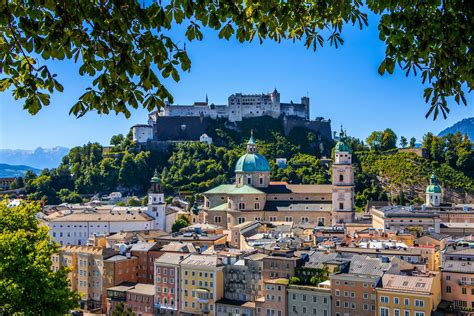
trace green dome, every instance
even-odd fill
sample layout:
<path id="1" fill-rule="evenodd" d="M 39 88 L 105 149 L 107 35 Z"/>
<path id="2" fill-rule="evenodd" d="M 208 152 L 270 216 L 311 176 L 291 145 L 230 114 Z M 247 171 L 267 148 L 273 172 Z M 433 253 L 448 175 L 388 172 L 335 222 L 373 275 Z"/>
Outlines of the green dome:
<path id="1" fill-rule="evenodd" d="M 161 181 L 161 179 L 159 178 L 157 170 L 155 168 L 155 171 L 153 177 L 152 177 L 150 182 L 153 183 L 160 183 Z"/>
<path id="2" fill-rule="evenodd" d="M 430 185 L 428 185 L 426 189 L 426 193 L 441 193 L 441 188 L 437 183 L 436 175 L 434 174 L 432 174 L 430 178 Z"/>
<path id="3" fill-rule="evenodd" d="M 267 160 L 264 156 L 257 153 L 247 153 L 240 157 L 236 164 L 235 168 L 235 172 L 271 172 L 270 166 Z"/>
<path id="4" fill-rule="evenodd" d="M 441 187 L 439 185 L 435 184 L 430 184 L 432 185 L 427 186 L 426 193 L 441 193 Z"/>
<path id="5" fill-rule="evenodd" d="M 344 142 L 342 141 L 338 141 L 335 146 L 335 152 L 347 152 L 352 153 L 352 151 L 350 147 Z"/>

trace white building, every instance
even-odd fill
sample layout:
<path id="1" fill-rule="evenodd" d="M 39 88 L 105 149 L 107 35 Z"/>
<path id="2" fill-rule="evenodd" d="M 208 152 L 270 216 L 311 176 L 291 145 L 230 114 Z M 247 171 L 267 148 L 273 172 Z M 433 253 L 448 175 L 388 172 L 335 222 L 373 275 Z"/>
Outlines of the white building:
<path id="1" fill-rule="evenodd" d="M 156 122 L 156 116 L 202 117 L 219 118 L 225 118 L 232 122 L 238 122 L 245 118 L 268 116 L 275 118 L 282 116 L 291 116 L 309 120 L 310 106 L 308 97 L 301 97 L 301 103 L 284 103 L 280 102 L 280 93 L 275 89 L 273 92 L 265 94 L 247 94 L 237 93 L 229 96 L 227 105 L 221 105 L 209 104 L 206 96 L 206 102 L 196 102 L 192 105 L 172 105 L 168 104 L 159 112 L 154 112 L 149 115 L 149 124 L 152 125 Z"/>
<path id="2" fill-rule="evenodd" d="M 66 209 L 55 212 L 43 218 L 43 219 L 50 229 L 50 234 L 53 239 L 62 245 L 86 245 L 89 237 L 95 235 L 108 235 L 122 231 L 150 230 L 154 228 L 154 220 L 146 214 L 146 207 L 119 207 L 115 206 L 95 208 L 84 208 L 71 206 Z"/>

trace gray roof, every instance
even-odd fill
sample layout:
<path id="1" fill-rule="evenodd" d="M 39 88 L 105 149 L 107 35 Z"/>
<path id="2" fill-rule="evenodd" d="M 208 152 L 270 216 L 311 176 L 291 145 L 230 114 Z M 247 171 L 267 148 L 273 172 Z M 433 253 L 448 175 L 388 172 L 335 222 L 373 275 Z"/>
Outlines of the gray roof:
<path id="1" fill-rule="evenodd" d="M 442 271 L 451 272 L 470 273 L 474 273 L 474 262 L 465 261 L 451 260 L 446 260 L 445 262 L 444 260 L 442 267 Z"/>
<path id="2" fill-rule="evenodd" d="M 371 275 L 382 276 L 385 271 L 389 270 L 390 266 L 390 263 L 383 263 L 381 259 L 360 255 L 354 255 L 351 260 L 349 271 L 351 273 L 358 274 Z"/>

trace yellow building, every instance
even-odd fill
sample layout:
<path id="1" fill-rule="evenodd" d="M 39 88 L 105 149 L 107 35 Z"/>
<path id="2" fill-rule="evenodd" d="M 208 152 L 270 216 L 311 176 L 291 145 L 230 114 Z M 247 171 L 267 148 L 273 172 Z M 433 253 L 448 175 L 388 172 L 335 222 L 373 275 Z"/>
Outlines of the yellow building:
<path id="1" fill-rule="evenodd" d="M 414 276 L 385 274 L 382 278 L 382 283 L 381 287 L 376 288 L 377 305 L 376 312 L 378 316 L 430 316 L 436 309 L 441 300 L 441 279 L 439 273 L 432 273 L 428 275 L 418 275 Z"/>
<path id="2" fill-rule="evenodd" d="M 208 315 L 215 315 L 216 309 L 214 303 L 223 297 L 223 271 L 224 265 L 219 257 L 211 255 L 191 255 L 181 262 L 181 312 L 185 315 L 201 315 L 204 313 Z"/>
<path id="3" fill-rule="evenodd" d="M 114 254 L 113 249 L 93 246 L 77 246 L 70 245 L 61 247 L 60 253 L 52 256 L 52 267 L 53 271 L 57 271 L 61 267 L 66 267 L 70 269 L 68 276 L 70 283 L 71 289 L 77 292 L 81 295 L 81 306 L 89 310 L 94 310 L 102 308 L 102 304 L 103 286 L 102 282 L 103 274 L 103 260 L 108 257 Z"/>

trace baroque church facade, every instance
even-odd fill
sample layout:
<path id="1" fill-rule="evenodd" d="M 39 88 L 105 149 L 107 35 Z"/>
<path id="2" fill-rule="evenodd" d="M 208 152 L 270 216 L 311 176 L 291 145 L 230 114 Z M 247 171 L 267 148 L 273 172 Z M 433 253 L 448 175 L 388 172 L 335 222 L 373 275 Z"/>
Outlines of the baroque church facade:
<path id="1" fill-rule="evenodd" d="M 354 172 L 352 164 L 352 152 L 345 142 L 343 136 L 337 143 L 335 149 L 335 160 L 332 166 L 333 175 L 332 184 L 317 185 L 309 184 L 291 184 L 284 182 L 273 182 L 270 178 L 271 169 L 267 159 L 259 153 L 253 134 L 247 144 L 247 153 L 240 157 L 235 166 L 235 184 L 223 184 L 204 192 L 204 222 L 228 228 L 247 221 L 257 221 L 307 223 L 313 225 L 326 226 L 354 222 Z"/>

